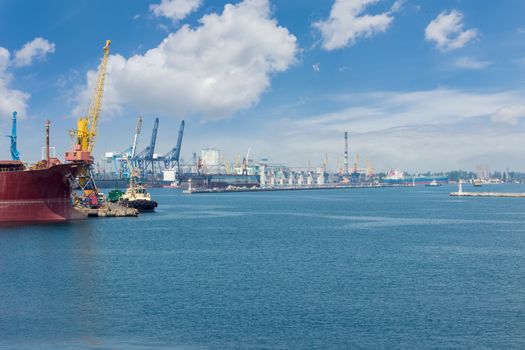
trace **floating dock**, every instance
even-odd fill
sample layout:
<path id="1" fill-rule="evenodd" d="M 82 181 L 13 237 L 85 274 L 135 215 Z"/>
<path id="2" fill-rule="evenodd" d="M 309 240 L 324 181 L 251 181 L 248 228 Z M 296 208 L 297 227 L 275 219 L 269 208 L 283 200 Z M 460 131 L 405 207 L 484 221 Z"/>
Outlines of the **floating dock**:
<path id="1" fill-rule="evenodd" d="M 91 208 L 79 207 L 75 207 L 75 209 L 87 217 L 134 217 L 138 216 L 138 209 L 125 207 L 115 203 L 109 203 L 109 204 L 100 208 L 95 209 Z"/>

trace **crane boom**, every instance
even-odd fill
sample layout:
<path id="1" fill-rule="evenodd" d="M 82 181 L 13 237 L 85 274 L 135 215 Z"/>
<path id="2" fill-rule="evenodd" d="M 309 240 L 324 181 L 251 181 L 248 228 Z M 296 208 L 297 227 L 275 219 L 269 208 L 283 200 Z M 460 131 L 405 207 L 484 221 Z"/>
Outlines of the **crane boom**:
<path id="1" fill-rule="evenodd" d="M 106 43 L 104 47 L 104 54 L 102 62 L 99 68 L 98 76 L 96 85 L 94 93 L 91 100 L 87 116 L 89 125 L 88 146 L 87 151 L 92 152 L 95 144 L 98 124 L 104 90 L 104 87 L 106 72 L 107 61 L 109 52 L 110 40 L 106 40 Z"/>
<path id="2" fill-rule="evenodd" d="M 135 157 L 137 141 L 138 141 L 138 137 L 141 131 L 142 122 L 142 118 L 140 115 L 137 120 L 137 124 L 136 126 L 134 138 L 132 148 L 131 154 L 131 158 L 133 158 Z"/>

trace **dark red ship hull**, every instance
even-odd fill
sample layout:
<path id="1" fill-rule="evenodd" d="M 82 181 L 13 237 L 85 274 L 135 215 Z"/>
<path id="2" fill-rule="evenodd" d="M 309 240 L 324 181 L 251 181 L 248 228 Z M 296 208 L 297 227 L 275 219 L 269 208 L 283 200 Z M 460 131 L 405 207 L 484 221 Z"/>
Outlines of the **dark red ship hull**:
<path id="1" fill-rule="evenodd" d="M 0 222 L 56 222 L 67 221 L 77 217 L 76 212 L 73 208 L 71 200 L 71 189 L 70 180 L 78 173 L 80 165 L 75 164 L 58 164 L 45 169 L 33 170 L 5 171 L 0 172 Z"/>

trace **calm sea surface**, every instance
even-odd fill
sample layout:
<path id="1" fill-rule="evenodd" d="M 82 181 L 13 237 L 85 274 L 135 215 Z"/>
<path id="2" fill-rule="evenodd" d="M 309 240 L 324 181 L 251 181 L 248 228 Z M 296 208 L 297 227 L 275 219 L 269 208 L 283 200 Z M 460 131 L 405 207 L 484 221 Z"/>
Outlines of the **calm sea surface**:
<path id="1" fill-rule="evenodd" d="M 61 225 L 0 228 L 0 349 L 389 349 L 456 348 L 525 349 L 525 199 L 497 198 L 454 198 L 447 196 L 455 187 L 436 188 L 395 188 L 197 195 L 188 196 L 170 188 L 150 191 L 159 202 L 158 212 L 134 218 L 95 219 Z M 483 190 L 525 191 L 524 185 L 484 186 Z"/>

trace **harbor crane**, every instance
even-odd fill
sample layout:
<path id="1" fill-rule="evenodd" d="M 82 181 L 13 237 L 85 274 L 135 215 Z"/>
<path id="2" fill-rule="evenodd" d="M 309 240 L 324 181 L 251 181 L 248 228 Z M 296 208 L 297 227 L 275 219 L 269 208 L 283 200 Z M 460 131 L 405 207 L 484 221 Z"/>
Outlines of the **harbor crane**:
<path id="1" fill-rule="evenodd" d="M 148 146 L 134 157 L 132 159 L 133 166 L 138 168 L 143 177 L 148 174 L 148 170 L 151 166 L 151 173 L 155 179 L 155 169 L 154 162 L 155 164 L 154 153 L 158 129 L 159 121 L 156 117 L 152 131 L 152 135 Z"/>
<path id="2" fill-rule="evenodd" d="M 137 142 L 141 131 L 142 121 L 142 116 L 138 116 L 136 125 L 134 137 L 132 145 L 121 152 L 117 154 L 112 154 L 112 157 L 108 157 L 108 162 L 112 160 L 115 168 L 115 173 L 125 177 L 126 178 L 130 177 L 132 169 L 128 166 L 130 165 L 129 159 L 133 159 L 135 157 Z M 117 166 L 117 162 L 119 163 Z"/>
<path id="3" fill-rule="evenodd" d="M 181 173 L 180 158 L 181 147 L 182 143 L 185 124 L 184 120 L 182 120 L 180 126 L 176 146 L 159 159 L 159 161 L 163 161 L 165 169 L 172 169 L 176 163 L 177 167 L 177 178 L 180 180 Z"/>
<path id="4" fill-rule="evenodd" d="M 92 173 L 92 167 L 94 160 L 92 153 L 94 148 L 98 131 L 98 126 L 103 97 L 107 63 L 111 40 L 106 40 L 105 46 L 103 47 L 104 53 L 102 61 L 99 67 L 97 79 L 93 95 L 92 95 L 88 111 L 87 116 L 79 118 L 77 122 L 77 129 L 72 132 L 74 139 L 73 151 L 66 152 L 65 160 L 84 164 L 80 173 L 77 179 L 77 184 L 83 192 L 83 196 L 82 200 L 93 207 L 99 207 L 98 192 Z"/>
<path id="5" fill-rule="evenodd" d="M 20 160 L 20 156 L 19 152 L 17 148 L 17 113 L 15 110 L 12 115 L 12 130 L 11 135 L 6 136 L 10 138 L 10 151 L 12 160 Z"/>

